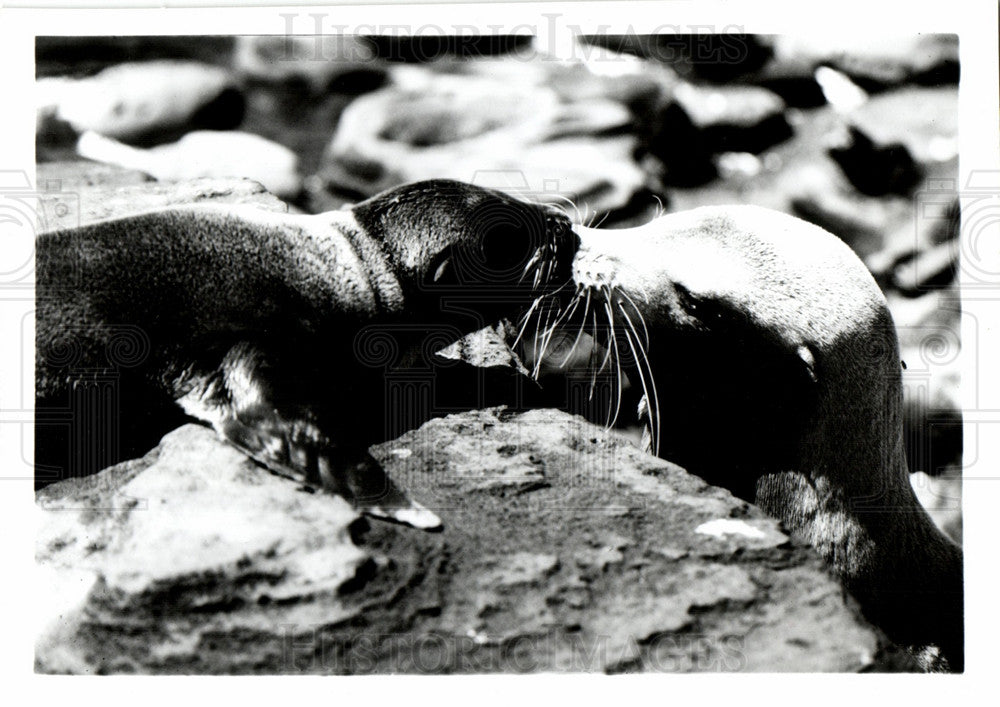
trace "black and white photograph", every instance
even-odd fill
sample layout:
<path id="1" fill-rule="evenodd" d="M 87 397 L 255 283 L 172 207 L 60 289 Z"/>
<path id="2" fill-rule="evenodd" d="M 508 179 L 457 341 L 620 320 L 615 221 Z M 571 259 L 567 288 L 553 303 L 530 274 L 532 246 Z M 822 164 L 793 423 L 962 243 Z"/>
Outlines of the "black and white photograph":
<path id="1" fill-rule="evenodd" d="M 954 24 L 857 27 L 744 23 L 694 24 L 644 4 L 643 20 L 631 23 L 626 3 L 610 24 L 529 5 L 511 5 L 504 25 L 440 5 L 417 27 L 385 6 L 264 10 L 267 21 L 88 26 L 86 32 L 35 23 L 26 111 L 34 114 L 33 168 L 1 170 L 0 220 L 33 222 L 21 269 L 4 266 L 4 298 L 21 303 L 19 395 L 1 395 L 19 468 L 6 475 L 30 500 L 33 585 L 31 673 L 45 675 L 200 675 L 311 676 L 748 673 L 966 673 L 973 660 L 965 541 L 987 548 L 962 511 L 996 477 L 983 465 L 998 403 L 986 380 L 989 301 L 997 299 L 997 154 L 974 150 L 969 111 L 997 126 L 996 70 L 987 103 L 971 104 L 969 46 L 982 39 Z"/>

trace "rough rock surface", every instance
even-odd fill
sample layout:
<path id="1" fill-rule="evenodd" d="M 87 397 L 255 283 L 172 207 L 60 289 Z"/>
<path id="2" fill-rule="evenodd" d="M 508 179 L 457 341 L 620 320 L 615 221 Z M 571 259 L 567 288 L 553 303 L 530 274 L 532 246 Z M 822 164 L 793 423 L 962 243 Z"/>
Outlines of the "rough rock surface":
<path id="1" fill-rule="evenodd" d="M 373 450 L 398 483 L 444 518 L 445 530 L 437 535 L 361 519 L 338 497 L 309 493 L 253 464 L 202 427 L 188 426 L 171 433 L 148 457 L 119 465 L 87 479 L 60 482 L 36 495 L 41 521 L 36 550 L 45 608 L 36 649 L 36 669 L 43 672 L 106 673 L 320 673 L 605 671 L 847 671 L 887 668 L 876 631 L 865 624 L 812 551 L 785 537 L 774 520 L 670 464 L 644 454 L 612 433 L 559 411 L 537 410 L 518 415 L 492 409 L 443 417 Z"/>
<path id="2" fill-rule="evenodd" d="M 146 176 L 139 172 L 88 162 L 39 164 L 38 182 L 42 189 L 40 231 L 69 228 L 101 220 L 170 206 L 207 202 L 246 204 L 273 211 L 287 211 L 289 206 L 267 191 L 260 183 L 240 178 L 203 178 L 174 182 L 142 181 Z"/>

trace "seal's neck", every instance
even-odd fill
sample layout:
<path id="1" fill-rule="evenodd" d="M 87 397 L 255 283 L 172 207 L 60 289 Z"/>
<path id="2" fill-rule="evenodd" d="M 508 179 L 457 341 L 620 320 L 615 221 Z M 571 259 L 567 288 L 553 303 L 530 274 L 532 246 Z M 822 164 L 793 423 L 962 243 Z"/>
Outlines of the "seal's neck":
<path id="1" fill-rule="evenodd" d="M 833 568 L 860 604 L 867 618 L 882 628 L 893 642 L 906 648 L 927 669 L 961 670 L 963 659 L 963 555 L 961 549 L 936 528 L 909 485 L 901 432 L 891 413 L 883 422 L 894 429 L 872 431 L 894 441 L 887 448 L 878 444 L 878 439 L 839 439 L 833 434 L 824 436 L 824 458 L 841 466 L 831 467 L 817 457 L 804 462 L 803 471 L 768 474 L 758 479 L 756 502 L 764 511 L 781 519 L 793 534 L 813 546 Z M 867 454 L 868 460 L 855 467 Z"/>

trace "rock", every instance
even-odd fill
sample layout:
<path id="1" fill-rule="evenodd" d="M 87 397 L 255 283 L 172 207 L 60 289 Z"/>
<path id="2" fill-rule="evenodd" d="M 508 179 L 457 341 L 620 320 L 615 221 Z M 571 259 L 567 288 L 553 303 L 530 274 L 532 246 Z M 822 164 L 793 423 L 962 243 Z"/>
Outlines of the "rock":
<path id="1" fill-rule="evenodd" d="M 42 193 L 40 199 L 43 217 L 39 232 L 74 227 L 109 218 L 124 216 L 164 207 L 202 202 L 248 204 L 268 210 L 283 212 L 288 211 L 289 206 L 269 193 L 259 183 L 240 179 L 197 179 L 178 182 L 148 182 L 116 186 L 113 179 L 101 184 L 98 177 L 81 177 L 99 181 L 95 186 L 57 189 L 51 188 L 59 183 L 61 174 L 66 172 L 50 164 L 44 172 L 52 177 L 47 181 L 50 189 Z M 78 165 L 91 165 L 95 169 L 88 174 L 102 174 L 107 168 L 96 163 L 82 162 Z M 73 166 L 66 169 L 70 175 L 88 173 L 86 166 Z M 120 171 L 121 179 L 132 179 L 136 173 L 131 171 Z"/>
<path id="2" fill-rule="evenodd" d="M 923 176 L 923 172 L 903 143 L 896 142 L 880 146 L 875 144 L 869 137 L 852 126 L 848 145 L 831 148 L 829 154 L 836 161 L 852 184 L 858 191 L 869 196 L 902 195 L 909 195 L 920 182 Z"/>
<path id="3" fill-rule="evenodd" d="M 778 96 L 761 87 L 739 86 L 709 88 L 683 83 L 675 88 L 669 100 L 657 111 L 652 123 L 649 140 L 649 150 L 666 164 L 668 183 L 683 186 L 701 184 L 718 175 L 711 163 L 711 155 L 726 152 L 760 153 L 792 136 L 792 130 L 784 114 L 784 103 Z"/>
<path id="4" fill-rule="evenodd" d="M 857 189 L 866 194 L 876 196 L 891 194 L 908 195 L 922 182 L 925 174 L 954 174 L 958 150 L 957 93 L 953 87 L 931 89 L 921 88 L 893 91 L 873 97 L 847 114 L 848 134 L 829 152 Z"/>
<path id="5" fill-rule="evenodd" d="M 281 198 L 293 198 L 302 190 L 302 180 L 298 172 L 298 159 L 295 153 L 282 145 L 254 134 L 235 131 L 195 131 L 186 134 L 177 142 L 144 149 L 126 145 L 93 132 L 85 132 L 76 144 L 79 155 L 90 159 L 144 172 L 162 181 L 177 181 L 201 178 L 243 178 L 259 182 L 269 191 Z"/>
<path id="6" fill-rule="evenodd" d="M 283 626 L 298 626 L 309 632 L 318 626 L 335 625 L 360 614 L 360 608 L 344 600 L 342 594 L 364 569 L 370 557 L 350 540 L 359 516 L 340 497 L 300 492 L 296 486 L 261 469 L 236 450 L 218 442 L 213 431 L 189 425 L 166 436 L 155 453 L 87 480 L 63 482 L 54 492 L 40 491 L 36 501 L 44 520 L 36 541 L 36 562 L 56 583 L 56 596 L 72 587 L 72 600 L 43 606 L 36 652 L 36 670 L 50 673 L 73 672 L 103 673 L 169 671 L 246 672 L 265 659 L 280 665 L 282 640 L 271 644 L 253 637 L 288 637 Z"/>
<path id="7" fill-rule="evenodd" d="M 384 82 L 386 75 L 385 64 L 375 56 L 375 52 L 367 41 L 360 37 L 345 35 L 329 35 L 300 36 L 286 35 L 237 37 L 233 68 L 242 76 L 257 81 L 286 83 L 293 82 L 304 82 L 314 94 L 329 91 L 356 93 L 376 88 Z"/>
<path id="8" fill-rule="evenodd" d="M 154 180 L 150 175 L 140 170 L 128 169 L 112 164 L 104 164 L 87 160 L 43 162 L 36 165 L 36 176 L 40 191 L 57 191 L 76 192 L 87 189 L 121 187 L 141 185 Z"/>
<path id="9" fill-rule="evenodd" d="M 888 92 L 871 97 L 847 116 L 850 125 L 878 148 L 884 149 L 891 145 L 903 145 L 917 163 L 925 167 L 935 164 L 949 164 L 956 159 L 958 152 L 958 96 L 956 87 L 935 88 L 907 88 Z"/>
<path id="10" fill-rule="evenodd" d="M 53 78 L 39 80 L 39 111 L 44 115 L 50 113 L 59 121 L 68 123 L 78 134 L 89 130 L 109 137 L 128 141 L 145 140 L 183 128 L 229 129 L 240 125 L 244 111 L 244 98 L 227 70 L 206 64 L 182 61 L 151 61 L 114 65 L 93 76 L 76 79 Z M 40 132 L 44 135 L 46 128 L 42 124 Z"/>
<path id="11" fill-rule="evenodd" d="M 935 289 L 944 288 L 956 283 L 959 262 L 958 245 L 954 242 L 944 242 L 917 253 L 911 258 L 896 262 L 891 272 L 891 286 L 896 292 L 909 297 L 917 297 Z"/>
<path id="12" fill-rule="evenodd" d="M 426 35 L 416 34 L 410 35 L 379 34 L 362 37 L 372 48 L 378 58 L 394 62 L 411 62 L 422 63 L 446 59 L 450 57 L 460 57 L 469 59 L 510 54 L 531 48 L 533 37 L 529 35 L 480 34 L 445 35 L 433 32 Z"/>
<path id="13" fill-rule="evenodd" d="M 675 34 L 667 33 L 651 35 L 630 34 L 626 35 L 583 35 L 582 41 L 618 52 L 625 52 L 666 64 L 685 77 L 694 76 L 716 82 L 730 81 L 760 68 L 773 53 L 764 36 L 728 33 Z"/>
<path id="14" fill-rule="evenodd" d="M 671 464 L 644 454 L 610 432 L 553 409 L 515 415 L 494 408 L 440 418 L 372 451 L 399 483 L 443 517 L 446 529 L 435 535 L 385 523 L 365 524 L 338 497 L 304 493 L 289 479 L 272 476 L 198 426 L 187 426 L 165 437 L 157 451 L 89 478 L 59 482 L 36 495 L 41 521 L 36 554 L 47 594 L 35 655 L 39 672 L 240 673 L 409 673 L 581 671 L 859 670 L 883 668 L 879 635 L 864 623 L 813 551 L 783 536 L 774 520 Z M 502 495 L 483 481 L 503 477 L 509 459 L 520 454 L 539 460 L 547 484 Z M 704 533 L 707 528 L 742 531 Z"/>
<path id="15" fill-rule="evenodd" d="M 629 111 L 620 103 L 602 98 L 565 103 L 551 87 L 534 85 L 531 74 L 521 82 L 471 75 L 434 74 L 424 69 L 395 72 L 397 85 L 358 98 L 344 112 L 319 174 L 330 190 L 368 196 L 401 183 L 428 178 L 450 178 L 513 191 L 544 201 L 575 204 L 584 211 L 603 212 L 623 207 L 644 184 L 645 174 L 631 159 L 637 142 L 629 134 L 603 138 L 600 134 L 625 127 L 632 121 Z"/>
<path id="16" fill-rule="evenodd" d="M 214 35 L 200 35 L 196 37 L 179 35 L 117 36 L 39 36 L 35 43 L 35 63 L 36 77 L 91 75 L 111 65 L 156 60 L 188 60 L 227 65 L 233 52 L 234 38 L 230 36 Z"/>
<path id="17" fill-rule="evenodd" d="M 783 70 L 788 75 L 800 70 L 812 71 L 820 65 L 830 66 L 844 73 L 866 90 L 876 91 L 908 83 L 920 83 L 928 85 L 955 84 L 958 78 L 958 37 L 952 34 L 924 34 L 902 35 L 884 34 L 876 41 L 862 34 L 852 36 L 841 33 L 830 33 L 826 35 L 812 34 L 807 36 L 779 35 L 768 38 L 773 56 L 771 72 L 776 73 Z"/>

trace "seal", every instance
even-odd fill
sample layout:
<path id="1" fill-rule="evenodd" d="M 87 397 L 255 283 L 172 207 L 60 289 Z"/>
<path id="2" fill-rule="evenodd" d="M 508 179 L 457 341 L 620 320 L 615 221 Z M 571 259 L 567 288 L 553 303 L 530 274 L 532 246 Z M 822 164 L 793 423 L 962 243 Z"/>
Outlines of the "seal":
<path id="1" fill-rule="evenodd" d="M 441 348 L 466 333 L 516 313 L 567 278 L 576 242 L 569 219 L 557 210 L 456 181 L 435 180 L 398 187 L 344 210 L 309 216 L 269 212 L 250 207 L 207 205 L 165 209 L 44 234 L 36 242 L 36 486 L 97 471 L 150 450 L 166 432 L 190 418 L 211 424 L 221 437 L 273 471 L 343 496 L 370 515 L 429 529 L 440 527 L 438 516 L 402 494 L 367 451 L 397 411 L 386 408 L 383 371 L 371 362 L 386 347 L 395 347 L 400 361 L 429 358 L 428 342 Z"/>
<path id="2" fill-rule="evenodd" d="M 638 412 L 646 424 L 645 440 L 652 451 L 756 504 L 818 550 L 859 601 L 867 617 L 929 670 L 963 670 L 963 551 L 937 530 L 911 490 L 903 443 L 901 365 L 895 327 L 882 292 L 857 256 L 836 236 L 794 217 L 753 206 L 708 207 L 662 216 L 639 228 L 608 231 L 575 226 L 581 242 L 572 267 L 576 288 L 567 297 L 549 296 L 529 316 L 539 330 L 526 355 L 538 376 L 543 363 L 555 368 L 573 357 L 589 374 L 592 393 L 597 373 L 609 373 L 619 406 L 625 378 L 643 392 Z M 557 353 L 554 342 L 559 336 L 574 343 Z M 596 343 L 581 355 L 581 339 Z"/>

